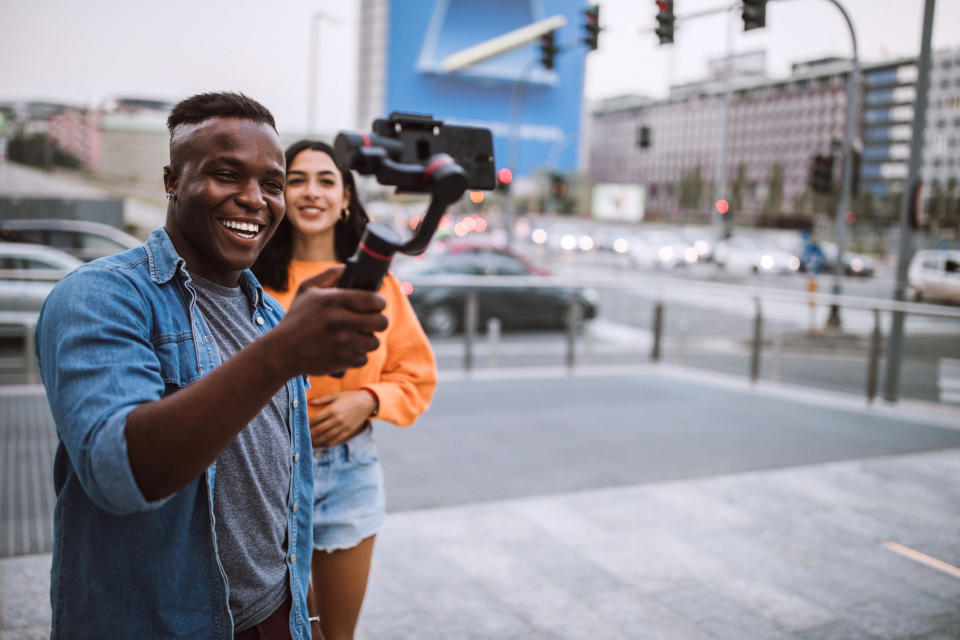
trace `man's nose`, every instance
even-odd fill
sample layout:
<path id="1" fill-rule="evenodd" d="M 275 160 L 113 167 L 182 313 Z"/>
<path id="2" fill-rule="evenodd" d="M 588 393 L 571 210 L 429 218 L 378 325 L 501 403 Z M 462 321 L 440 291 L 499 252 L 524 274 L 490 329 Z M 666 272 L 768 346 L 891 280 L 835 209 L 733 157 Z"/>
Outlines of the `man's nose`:
<path id="1" fill-rule="evenodd" d="M 252 181 L 246 185 L 246 188 L 239 192 L 235 198 L 236 202 L 245 208 L 256 211 L 264 208 L 266 204 L 261 187 L 257 182 Z"/>

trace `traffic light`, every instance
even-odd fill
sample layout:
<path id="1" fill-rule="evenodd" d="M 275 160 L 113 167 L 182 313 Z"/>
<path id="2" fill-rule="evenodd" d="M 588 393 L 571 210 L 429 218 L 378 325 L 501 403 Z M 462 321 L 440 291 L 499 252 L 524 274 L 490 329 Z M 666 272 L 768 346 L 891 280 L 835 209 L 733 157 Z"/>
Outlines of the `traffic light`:
<path id="1" fill-rule="evenodd" d="M 508 193 L 510 189 L 510 185 L 513 178 L 512 172 L 509 168 L 503 167 L 497 171 L 497 191 L 504 193 Z"/>
<path id="2" fill-rule="evenodd" d="M 658 35 L 660 44 L 672 44 L 674 41 L 674 28 L 675 18 L 673 6 L 673 0 L 656 0 L 656 4 L 658 9 L 657 20 L 658 25 L 655 32 Z"/>
<path id="3" fill-rule="evenodd" d="M 636 143 L 639 148 L 644 149 L 651 147 L 651 131 L 649 126 L 643 125 L 636 129 Z"/>
<path id="4" fill-rule="evenodd" d="M 744 26 L 744 31 L 765 27 L 765 22 L 766 0 L 743 0 L 742 15 Z"/>
<path id="5" fill-rule="evenodd" d="M 551 191 L 553 196 L 558 199 L 564 197 L 567 191 L 567 183 L 565 177 L 561 174 L 551 174 Z"/>
<path id="6" fill-rule="evenodd" d="M 599 24 L 599 15 L 600 7 L 597 5 L 593 5 L 583 10 L 584 22 L 584 35 L 583 42 L 588 46 L 588 50 L 593 51 L 598 48 L 598 34 L 602 29 Z"/>
<path id="7" fill-rule="evenodd" d="M 809 186 L 814 192 L 821 193 L 830 193 L 832 190 L 834 156 L 830 155 L 818 154 L 814 157 L 810 171 L 809 180 Z"/>
<path id="8" fill-rule="evenodd" d="M 555 31 L 550 31 L 540 37 L 540 62 L 546 70 L 553 70 L 555 65 L 555 55 L 558 51 L 555 41 Z"/>

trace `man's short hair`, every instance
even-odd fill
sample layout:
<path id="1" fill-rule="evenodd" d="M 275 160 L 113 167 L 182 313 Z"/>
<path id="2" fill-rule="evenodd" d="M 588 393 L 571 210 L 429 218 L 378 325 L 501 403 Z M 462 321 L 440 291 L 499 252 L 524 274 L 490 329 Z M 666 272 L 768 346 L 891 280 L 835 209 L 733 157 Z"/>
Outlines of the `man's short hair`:
<path id="1" fill-rule="evenodd" d="M 167 126 L 172 136 L 175 128 L 182 124 L 197 124 L 214 117 L 247 119 L 259 123 L 269 124 L 276 132 L 276 126 L 274 118 L 268 109 L 255 100 L 241 93 L 231 92 L 211 92 L 198 94 L 185 99 L 175 105 L 171 111 L 167 121 Z"/>

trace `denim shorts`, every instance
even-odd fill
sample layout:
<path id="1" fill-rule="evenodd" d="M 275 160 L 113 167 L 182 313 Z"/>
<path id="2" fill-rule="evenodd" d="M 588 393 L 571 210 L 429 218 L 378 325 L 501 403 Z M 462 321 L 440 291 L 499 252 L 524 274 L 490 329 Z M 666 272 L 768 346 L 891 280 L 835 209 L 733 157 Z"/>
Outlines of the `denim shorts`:
<path id="1" fill-rule="evenodd" d="M 372 430 L 369 425 L 366 429 L 343 444 L 334 447 L 313 449 L 314 494 L 313 515 L 313 543 L 316 550 L 330 551 L 352 548 L 368 537 L 378 532 L 385 521 L 386 514 L 383 475 L 372 436 Z"/>

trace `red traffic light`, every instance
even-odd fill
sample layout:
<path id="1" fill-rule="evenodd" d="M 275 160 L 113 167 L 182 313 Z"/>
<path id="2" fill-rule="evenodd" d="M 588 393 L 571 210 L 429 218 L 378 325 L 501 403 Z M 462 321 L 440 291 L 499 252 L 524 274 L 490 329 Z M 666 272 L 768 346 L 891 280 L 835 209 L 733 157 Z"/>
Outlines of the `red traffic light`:
<path id="1" fill-rule="evenodd" d="M 729 205 L 728 201 L 724 199 L 721 199 L 716 202 L 715 206 L 718 213 L 722 215 L 728 213 L 729 209 Z"/>
<path id="2" fill-rule="evenodd" d="M 498 182 L 503 185 L 507 185 L 511 183 L 513 178 L 512 171 L 507 168 L 500 168 L 497 174 Z"/>

